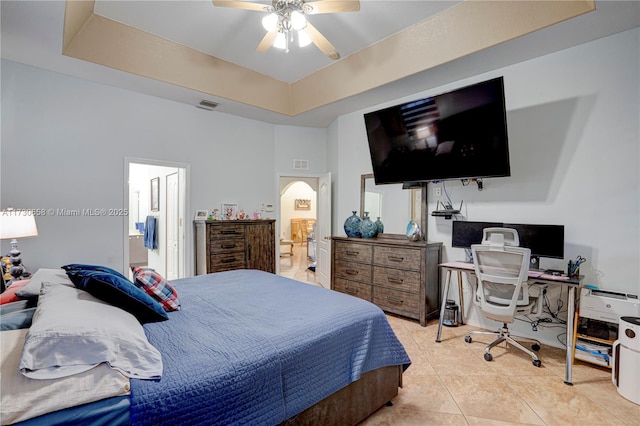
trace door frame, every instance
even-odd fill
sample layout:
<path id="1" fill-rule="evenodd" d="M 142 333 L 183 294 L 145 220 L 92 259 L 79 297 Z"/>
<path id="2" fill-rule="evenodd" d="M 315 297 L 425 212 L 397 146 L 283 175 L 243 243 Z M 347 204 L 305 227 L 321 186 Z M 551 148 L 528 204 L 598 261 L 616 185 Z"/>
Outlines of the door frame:
<path id="1" fill-rule="evenodd" d="M 123 202 L 124 208 L 128 211 L 130 210 L 129 201 L 129 174 L 130 164 L 138 164 L 152 166 L 157 166 L 170 167 L 184 170 L 184 188 L 182 212 L 182 216 L 184 219 L 184 244 L 183 257 L 181 261 L 184 266 L 184 271 L 185 277 L 193 276 L 194 272 L 193 235 L 193 228 L 187 225 L 189 216 L 187 214 L 190 204 L 190 187 L 189 183 L 190 175 L 190 164 L 177 162 L 133 157 L 124 157 L 124 179 Z M 123 227 L 122 231 L 123 239 L 123 270 L 125 274 L 129 271 L 129 215 L 123 216 Z"/>

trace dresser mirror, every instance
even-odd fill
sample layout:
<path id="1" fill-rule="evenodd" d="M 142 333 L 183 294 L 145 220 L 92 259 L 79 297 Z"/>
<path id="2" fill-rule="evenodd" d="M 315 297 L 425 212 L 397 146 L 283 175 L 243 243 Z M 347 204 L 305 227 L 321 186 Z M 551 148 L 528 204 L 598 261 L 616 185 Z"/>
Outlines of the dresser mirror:
<path id="1" fill-rule="evenodd" d="M 364 212 L 369 212 L 369 216 L 374 222 L 379 216 L 384 224 L 384 234 L 405 234 L 407 225 L 410 219 L 414 219 L 421 227 L 426 232 L 424 212 L 426 208 L 426 184 L 418 188 L 403 190 L 401 184 L 394 184 L 376 185 L 373 174 L 362 174 L 361 179 L 360 208 L 359 215 L 364 219 Z"/>

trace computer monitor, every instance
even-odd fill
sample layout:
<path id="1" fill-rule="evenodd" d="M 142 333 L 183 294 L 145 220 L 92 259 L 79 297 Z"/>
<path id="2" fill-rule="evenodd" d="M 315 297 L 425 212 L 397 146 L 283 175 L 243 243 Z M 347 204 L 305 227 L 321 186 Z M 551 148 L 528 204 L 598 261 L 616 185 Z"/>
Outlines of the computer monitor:
<path id="1" fill-rule="evenodd" d="M 505 227 L 515 229 L 518 233 L 521 248 L 526 247 L 531 250 L 531 257 L 530 268 L 539 269 L 539 258 L 542 257 L 563 259 L 564 255 L 564 225 L 513 224 L 508 223 L 488 222 L 454 221 L 452 231 L 452 247 L 469 249 L 472 244 L 480 244 L 482 241 L 484 228 L 491 227 Z"/>
<path id="2" fill-rule="evenodd" d="M 531 259 L 530 268 L 539 269 L 539 257 L 562 259 L 564 258 L 564 225 L 558 225 L 519 224 L 510 224 L 504 223 L 504 227 L 515 229 L 518 233 L 521 247 L 528 247 L 531 251 Z"/>
<path id="3" fill-rule="evenodd" d="M 452 224 L 452 247 L 470 249 L 472 244 L 481 244 L 483 237 L 483 229 L 490 227 L 502 227 L 503 223 L 493 222 L 483 222 L 461 221 L 454 221 Z"/>

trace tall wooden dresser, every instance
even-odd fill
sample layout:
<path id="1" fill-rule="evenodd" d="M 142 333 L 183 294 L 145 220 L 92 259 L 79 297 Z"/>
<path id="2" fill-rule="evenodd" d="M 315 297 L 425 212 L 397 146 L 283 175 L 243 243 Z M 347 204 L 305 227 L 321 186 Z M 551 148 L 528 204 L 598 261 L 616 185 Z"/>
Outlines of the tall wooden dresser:
<path id="1" fill-rule="evenodd" d="M 256 269 L 275 273 L 275 220 L 216 220 L 214 221 L 194 221 L 195 227 L 196 255 L 196 275 L 216 272 L 239 269 Z"/>
<path id="2" fill-rule="evenodd" d="M 331 289 L 362 298 L 379 306 L 382 310 L 418 320 L 422 326 L 426 326 L 427 319 L 438 316 L 441 303 L 439 267 L 442 243 L 433 243 L 424 241 L 410 242 L 405 236 L 380 234 L 377 238 L 368 239 L 362 238 L 332 237 L 332 270 Z"/>

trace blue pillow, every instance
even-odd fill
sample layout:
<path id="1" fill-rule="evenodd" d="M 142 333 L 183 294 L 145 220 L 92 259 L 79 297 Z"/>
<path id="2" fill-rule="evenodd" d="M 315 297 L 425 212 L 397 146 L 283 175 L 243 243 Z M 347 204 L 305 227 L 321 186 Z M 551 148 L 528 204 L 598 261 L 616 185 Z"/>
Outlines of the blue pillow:
<path id="1" fill-rule="evenodd" d="M 126 278 L 106 272 L 94 270 L 70 270 L 66 273 L 74 284 L 76 288 L 84 290 L 91 294 L 95 297 L 114 306 L 118 307 L 132 314 L 142 323 L 155 322 L 167 320 L 168 316 L 161 304 L 136 286 Z"/>
<path id="2" fill-rule="evenodd" d="M 123 274 L 111 268 L 104 266 L 99 265 L 83 264 L 68 264 L 61 267 L 63 269 L 68 272 L 70 271 L 79 270 L 96 271 L 105 272 L 110 274 L 115 275 L 128 280 Z"/>
<path id="3" fill-rule="evenodd" d="M 28 328 L 32 325 L 32 319 L 36 309 L 36 307 L 32 307 L 28 308 L 3 314 L 2 314 L 0 322 L 0 331 L 14 330 Z"/>

